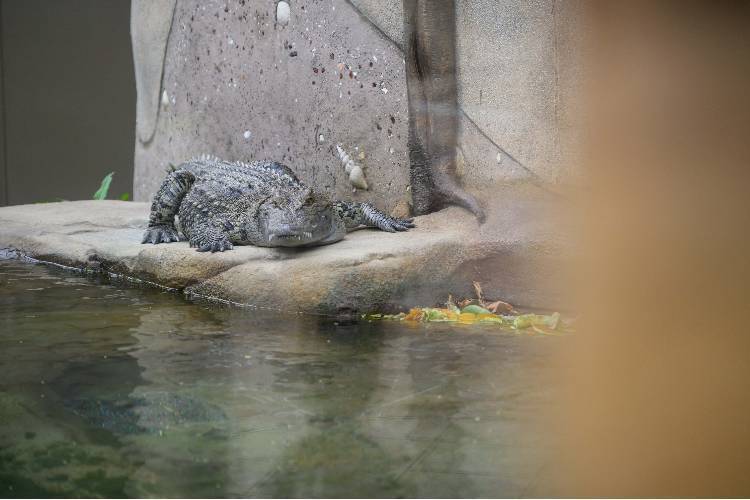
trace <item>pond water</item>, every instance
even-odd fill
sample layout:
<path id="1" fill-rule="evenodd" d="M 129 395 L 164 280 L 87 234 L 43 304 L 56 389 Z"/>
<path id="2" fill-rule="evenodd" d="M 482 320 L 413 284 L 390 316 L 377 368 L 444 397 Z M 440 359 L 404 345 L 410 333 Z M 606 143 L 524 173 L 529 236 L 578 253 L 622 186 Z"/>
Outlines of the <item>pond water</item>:
<path id="1" fill-rule="evenodd" d="M 553 360 L 565 339 L 502 332 L 491 326 L 407 325 L 400 323 L 365 323 L 341 326 L 325 319 L 185 300 L 180 294 L 80 274 L 48 266 L 8 260 L 0 264 L 0 496 L 215 497 L 219 496 L 280 497 L 459 497 L 555 495 L 551 474 L 559 446 L 548 422 L 554 416 L 557 387 Z"/>

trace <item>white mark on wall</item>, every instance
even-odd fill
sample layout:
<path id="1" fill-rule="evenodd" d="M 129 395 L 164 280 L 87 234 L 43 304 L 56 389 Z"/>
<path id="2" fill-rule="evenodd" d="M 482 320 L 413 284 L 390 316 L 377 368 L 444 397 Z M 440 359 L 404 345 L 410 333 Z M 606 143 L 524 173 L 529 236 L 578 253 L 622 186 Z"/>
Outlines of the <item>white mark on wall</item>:
<path id="1" fill-rule="evenodd" d="M 287 2 L 282 0 L 278 2 L 276 12 L 276 19 L 278 24 L 282 26 L 286 26 L 290 20 L 290 7 Z"/>

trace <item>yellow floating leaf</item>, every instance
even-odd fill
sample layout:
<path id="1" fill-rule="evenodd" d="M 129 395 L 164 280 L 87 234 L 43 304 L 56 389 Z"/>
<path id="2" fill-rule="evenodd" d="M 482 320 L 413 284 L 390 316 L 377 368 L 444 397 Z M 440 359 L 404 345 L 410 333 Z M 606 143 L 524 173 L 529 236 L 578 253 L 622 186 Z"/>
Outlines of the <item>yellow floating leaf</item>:
<path id="1" fill-rule="evenodd" d="M 476 322 L 479 316 L 475 314 L 470 312 L 463 312 L 458 315 L 458 320 L 462 323 L 468 324 L 472 324 Z"/>
<path id="2" fill-rule="evenodd" d="M 420 321 L 423 319 L 424 315 L 422 309 L 418 308 L 412 308 L 406 315 L 403 319 L 407 321 Z"/>

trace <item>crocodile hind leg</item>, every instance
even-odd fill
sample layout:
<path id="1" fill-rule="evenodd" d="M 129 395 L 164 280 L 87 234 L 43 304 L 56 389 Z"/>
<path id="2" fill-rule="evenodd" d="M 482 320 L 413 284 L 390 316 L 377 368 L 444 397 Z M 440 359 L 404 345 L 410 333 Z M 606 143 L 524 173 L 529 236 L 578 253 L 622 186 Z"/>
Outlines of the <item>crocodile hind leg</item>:
<path id="1" fill-rule="evenodd" d="M 406 49 L 406 76 L 409 116 L 409 134 L 410 176 L 414 213 L 420 215 L 439 210 L 448 205 L 455 204 L 466 208 L 476 215 L 480 222 L 484 220 L 484 212 L 475 198 L 463 190 L 455 180 L 458 118 L 455 40 L 455 9 L 454 0 L 403 0 Z"/>
<path id="2" fill-rule="evenodd" d="M 337 201 L 334 205 L 339 217 L 343 220 L 347 230 L 355 229 L 361 226 L 374 227 L 388 232 L 405 231 L 415 226 L 412 219 L 401 219 L 392 217 L 378 210 L 369 203 L 361 203 L 341 201 Z"/>
<path id="3" fill-rule="evenodd" d="M 143 236 L 142 243 L 148 243 L 157 244 L 162 242 L 167 243 L 179 240 L 178 232 L 175 226 L 175 218 L 182 200 L 192 185 L 195 179 L 193 174 L 185 170 L 176 170 L 169 173 L 154 197 L 151 208 L 148 226 Z"/>
<path id="4" fill-rule="evenodd" d="M 190 226 L 189 230 L 189 245 L 200 252 L 205 252 L 209 251 L 213 253 L 218 251 L 222 252 L 234 248 L 227 228 L 227 224 L 222 222 L 221 217 L 216 217 Z"/>

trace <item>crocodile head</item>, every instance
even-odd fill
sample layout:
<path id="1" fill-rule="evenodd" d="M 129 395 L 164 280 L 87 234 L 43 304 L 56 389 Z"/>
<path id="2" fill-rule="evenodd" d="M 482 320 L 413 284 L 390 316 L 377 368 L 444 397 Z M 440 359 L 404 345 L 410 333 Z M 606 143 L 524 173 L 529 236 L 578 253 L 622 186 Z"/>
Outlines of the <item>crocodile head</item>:
<path id="1" fill-rule="evenodd" d="M 343 238 L 345 234 L 345 228 L 341 220 L 336 214 L 330 199 L 307 188 L 303 191 L 285 194 L 279 194 L 266 200 L 260 207 L 259 216 L 259 228 L 262 241 L 256 244 L 264 246 L 281 247 L 297 247 L 315 244 L 316 245 L 335 242 Z"/>

